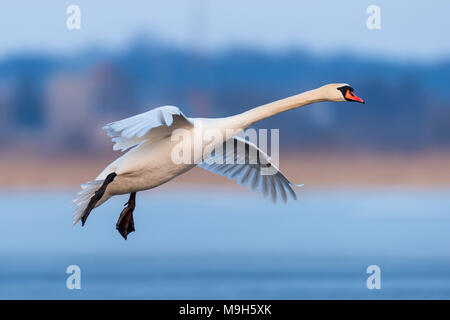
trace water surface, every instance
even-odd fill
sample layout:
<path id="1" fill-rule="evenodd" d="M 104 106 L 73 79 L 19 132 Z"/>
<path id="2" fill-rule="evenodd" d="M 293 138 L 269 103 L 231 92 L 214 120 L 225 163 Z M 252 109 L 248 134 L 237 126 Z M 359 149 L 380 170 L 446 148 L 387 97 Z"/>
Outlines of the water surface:
<path id="1" fill-rule="evenodd" d="M 347 298 L 370 299 L 429 299 L 450 298 L 450 266 L 449 247 L 450 205 L 449 190 L 311 190 L 303 187 L 298 202 L 274 205 L 246 192 L 239 193 L 220 190 L 156 191 L 138 194 L 135 216 L 136 231 L 125 242 L 115 229 L 115 223 L 127 197 L 118 197 L 92 212 L 84 228 L 71 226 L 71 202 L 73 192 L 1 192 L 0 197 L 2 205 L 0 231 L 0 299 L 285 299 L 343 299 Z M 381 290 L 368 290 L 366 286 L 366 267 L 374 264 L 380 266 L 382 273 Z M 80 265 L 82 290 L 67 290 L 65 269 L 70 265 Z"/>

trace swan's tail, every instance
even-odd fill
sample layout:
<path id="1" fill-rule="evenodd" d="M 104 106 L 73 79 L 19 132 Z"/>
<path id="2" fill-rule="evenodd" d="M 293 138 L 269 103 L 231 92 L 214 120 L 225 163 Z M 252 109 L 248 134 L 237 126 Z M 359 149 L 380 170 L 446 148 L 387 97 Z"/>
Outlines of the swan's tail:
<path id="1" fill-rule="evenodd" d="M 89 181 L 81 186 L 82 190 L 78 193 L 78 197 L 73 201 L 76 206 L 73 213 L 73 226 L 75 226 L 82 217 L 83 213 L 87 207 L 91 198 L 95 193 L 101 186 L 105 180 L 92 180 L 94 181 Z"/>

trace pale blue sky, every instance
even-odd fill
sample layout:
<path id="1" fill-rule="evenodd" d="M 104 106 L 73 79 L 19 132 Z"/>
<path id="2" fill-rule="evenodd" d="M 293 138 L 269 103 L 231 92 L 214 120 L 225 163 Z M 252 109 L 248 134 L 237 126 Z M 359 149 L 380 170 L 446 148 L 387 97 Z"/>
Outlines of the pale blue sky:
<path id="1" fill-rule="evenodd" d="M 271 50 L 283 50 L 287 48 L 307 48 L 322 55 L 342 51 L 385 56 L 400 59 L 432 59 L 450 56 L 450 42 L 448 34 L 450 30 L 450 0 L 420 1 L 394 0 L 329 0 L 325 1 L 287 0 L 270 1 L 256 0 L 238 1 L 188 0 L 145 1 L 131 0 L 126 1 L 86 0 L 56 1 L 47 0 L 33 1 L 16 0 L 1 2 L 0 7 L 0 56 L 13 52 L 28 50 L 56 52 L 69 52 L 93 45 L 104 45 L 111 48 L 117 48 L 127 44 L 139 34 L 149 34 L 181 47 L 196 47 L 205 50 L 216 50 L 239 46 L 255 47 Z M 371 31 L 366 28 L 366 9 L 371 3 L 381 7 L 382 29 L 378 31 Z M 71 3 L 81 6 L 81 30 L 69 31 L 66 27 L 66 9 Z"/>

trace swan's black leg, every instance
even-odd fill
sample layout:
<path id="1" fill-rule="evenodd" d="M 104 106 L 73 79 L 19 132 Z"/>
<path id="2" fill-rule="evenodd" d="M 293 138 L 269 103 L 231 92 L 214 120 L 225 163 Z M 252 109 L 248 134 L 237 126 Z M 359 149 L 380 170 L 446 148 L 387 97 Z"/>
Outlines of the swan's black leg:
<path id="1" fill-rule="evenodd" d="M 136 192 L 134 192 L 130 194 L 130 198 L 126 204 L 127 205 L 123 210 L 120 215 L 116 225 L 116 228 L 126 241 L 127 235 L 132 232 L 135 231 L 134 225 L 133 214 L 135 207 Z"/>
<path id="2" fill-rule="evenodd" d="M 111 183 L 117 175 L 117 174 L 113 172 L 108 175 L 105 179 L 102 185 L 95 193 L 91 198 L 85 210 L 81 219 L 82 223 L 82 226 L 84 226 L 85 222 L 88 217 L 90 213 L 94 208 L 97 203 L 102 197 L 104 194 L 109 183 Z"/>

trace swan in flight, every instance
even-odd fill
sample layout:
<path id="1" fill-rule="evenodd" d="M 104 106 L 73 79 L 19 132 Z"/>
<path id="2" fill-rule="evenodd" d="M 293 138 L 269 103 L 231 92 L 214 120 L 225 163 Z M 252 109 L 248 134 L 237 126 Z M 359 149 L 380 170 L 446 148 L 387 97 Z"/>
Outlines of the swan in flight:
<path id="1" fill-rule="evenodd" d="M 197 165 L 209 171 L 220 174 L 247 186 L 250 190 L 256 190 L 275 201 L 277 197 L 285 201 L 289 197 L 297 199 L 291 183 L 270 160 L 269 156 L 254 144 L 238 136 L 238 134 L 256 122 L 285 111 L 318 102 L 329 101 L 339 102 L 350 101 L 364 103 L 362 99 L 356 96 L 352 87 L 344 83 L 325 85 L 319 88 L 254 108 L 243 113 L 228 117 L 211 119 L 186 117 L 176 106 L 163 106 L 107 125 L 103 128 L 114 143 L 114 150 L 128 151 L 111 163 L 92 181 L 88 181 L 82 188 L 74 202 L 76 207 L 73 216 L 75 226 L 81 219 L 83 227 L 91 211 L 115 195 L 130 194 L 129 199 L 119 217 L 116 228 L 126 240 L 129 233 L 135 231 L 133 217 L 136 201 L 136 192 L 154 188 L 188 171 Z M 200 144 L 188 143 L 189 152 L 186 153 L 190 161 L 174 161 L 173 150 L 180 145 L 173 137 L 178 131 L 192 133 L 200 127 L 205 131 L 213 129 L 222 134 L 225 138 L 215 143 L 210 151 L 203 151 L 207 144 L 211 147 L 210 143 L 202 140 Z M 272 168 L 272 173 L 264 174 L 262 170 Z M 225 147 L 225 153 L 214 152 L 220 148 Z M 226 159 L 226 162 L 214 161 L 219 158 Z M 233 135 L 229 136 L 230 129 Z"/>

